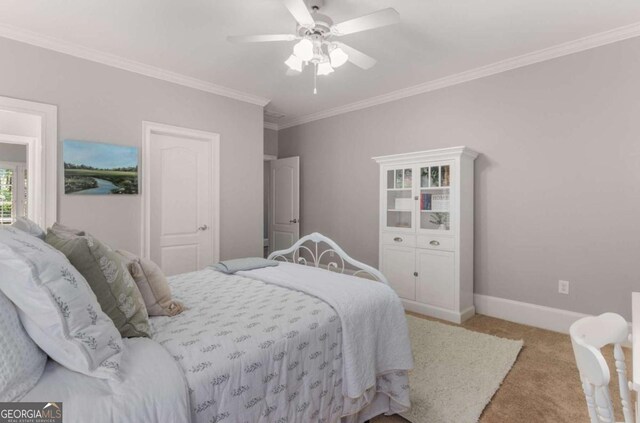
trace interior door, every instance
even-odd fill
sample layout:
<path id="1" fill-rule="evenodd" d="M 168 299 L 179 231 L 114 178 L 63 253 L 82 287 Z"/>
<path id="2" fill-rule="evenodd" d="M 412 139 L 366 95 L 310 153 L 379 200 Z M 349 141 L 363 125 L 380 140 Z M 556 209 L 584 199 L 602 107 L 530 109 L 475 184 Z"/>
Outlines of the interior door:
<path id="1" fill-rule="evenodd" d="M 213 163 L 211 142 L 173 135 L 152 134 L 150 144 L 150 175 L 145 176 L 151 178 L 150 201 L 150 242 L 150 257 L 167 275 L 171 275 L 199 270 L 212 263 L 214 259 L 214 251 L 212 193 L 213 184 L 212 179 Z"/>
<path id="2" fill-rule="evenodd" d="M 300 226 L 299 207 L 299 157 L 291 157 L 271 161 L 271 189 L 270 218 L 271 224 L 270 243 L 270 250 L 273 251 L 285 249 L 289 247 L 299 239 Z"/>

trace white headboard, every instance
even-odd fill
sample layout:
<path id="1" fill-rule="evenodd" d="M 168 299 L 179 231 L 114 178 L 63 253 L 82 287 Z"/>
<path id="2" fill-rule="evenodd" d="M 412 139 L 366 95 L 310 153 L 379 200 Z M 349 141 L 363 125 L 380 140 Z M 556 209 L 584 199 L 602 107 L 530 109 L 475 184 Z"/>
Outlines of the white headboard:
<path id="1" fill-rule="evenodd" d="M 368 274 L 377 280 L 388 285 L 386 277 L 378 270 L 370 266 L 360 262 L 352 258 L 339 246 L 331 239 L 319 233 L 315 232 L 301 238 L 293 245 L 287 249 L 272 252 L 267 258 L 274 260 L 280 259 L 289 262 L 318 267 L 324 266 L 320 262 L 325 255 L 330 256 L 332 251 L 340 261 L 341 265 L 339 266 L 337 261 L 328 261 L 326 266 L 329 271 L 333 271 L 341 273 L 345 273 L 345 266 L 347 263 L 357 269 L 349 273 L 355 276 L 363 274 Z M 317 245 L 323 242 L 331 248 L 320 251 Z M 306 251 L 312 259 L 308 260 L 300 255 L 301 251 Z M 304 245 L 307 241 L 314 244 L 310 248 Z"/>

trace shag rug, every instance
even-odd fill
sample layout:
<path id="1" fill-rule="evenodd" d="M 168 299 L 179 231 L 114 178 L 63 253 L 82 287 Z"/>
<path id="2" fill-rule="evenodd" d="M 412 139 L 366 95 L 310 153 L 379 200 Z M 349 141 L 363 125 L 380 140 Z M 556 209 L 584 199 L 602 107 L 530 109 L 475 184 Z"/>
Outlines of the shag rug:
<path id="1" fill-rule="evenodd" d="M 401 415 L 413 423 L 476 423 L 485 408 L 515 362 L 523 345 L 523 340 L 515 341 L 470 331 L 465 329 L 407 315 L 415 367 L 410 373 L 411 399 L 412 409 Z"/>

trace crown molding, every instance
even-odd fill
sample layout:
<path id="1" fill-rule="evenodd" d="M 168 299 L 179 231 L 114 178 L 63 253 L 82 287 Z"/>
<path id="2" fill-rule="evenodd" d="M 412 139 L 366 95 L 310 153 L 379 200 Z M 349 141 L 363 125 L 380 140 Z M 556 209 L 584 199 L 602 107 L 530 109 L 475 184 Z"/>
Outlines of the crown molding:
<path id="1" fill-rule="evenodd" d="M 264 128 L 267 129 L 278 131 L 279 129 L 279 125 L 275 123 L 264 121 Z"/>
<path id="2" fill-rule="evenodd" d="M 406 88 L 334 108 L 290 119 L 278 125 L 279 130 L 367 108 L 405 98 L 437 90 L 534 64 L 602 46 L 635 37 L 640 36 L 640 21 L 633 24 L 589 36 L 497 62 L 487 65 Z"/>
<path id="3" fill-rule="evenodd" d="M 183 86 L 253 104 L 263 107 L 270 103 L 269 99 L 222 86 L 150 65 L 145 64 L 118 56 L 68 42 L 55 38 L 0 23 L 0 37 L 6 38 L 65 54 L 135 73 Z"/>
<path id="4" fill-rule="evenodd" d="M 440 159 L 438 160 L 452 159 L 464 156 L 471 158 L 470 159 L 475 160 L 479 154 L 479 153 L 465 146 L 459 146 L 457 147 L 452 147 L 407 153 L 404 153 L 372 157 L 373 160 L 380 164 L 396 164 L 411 161 L 419 162 L 431 159 Z"/>

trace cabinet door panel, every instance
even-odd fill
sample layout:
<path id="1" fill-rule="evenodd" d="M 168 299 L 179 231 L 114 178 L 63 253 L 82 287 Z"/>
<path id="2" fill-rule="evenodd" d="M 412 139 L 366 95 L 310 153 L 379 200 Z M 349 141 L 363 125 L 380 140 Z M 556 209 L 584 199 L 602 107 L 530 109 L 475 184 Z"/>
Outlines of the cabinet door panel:
<path id="1" fill-rule="evenodd" d="M 416 266 L 418 274 L 416 285 L 416 297 L 417 301 L 436 306 L 449 309 L 454 309 L 454 296 L 455 292 L 454 279 L 454 253 L 450 252 L 430 250 L 424 250 L 418 249 L 416 255 Z"/>
<path id="2" fill-rule="evenodd" d="M 415 300 L 415 285 L 416 283 L 414 274 L 415 268 L 415 251 L 413 248 L 401 247 L 389 245 L 383 246 L 382 271 L 389 281 L 392 287 L 401 298 Z"/>

